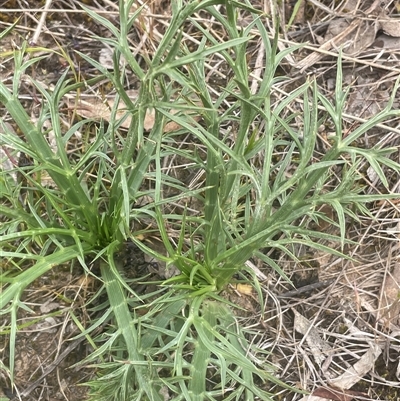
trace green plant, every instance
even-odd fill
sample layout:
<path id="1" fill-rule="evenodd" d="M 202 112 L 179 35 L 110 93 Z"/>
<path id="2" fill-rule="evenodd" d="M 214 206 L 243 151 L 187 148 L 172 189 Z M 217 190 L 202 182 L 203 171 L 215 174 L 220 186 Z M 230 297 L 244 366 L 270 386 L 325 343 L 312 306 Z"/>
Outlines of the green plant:
<path id="1" fill-rule="evenodd" d="M 259 399 L 269 400 L 273 396 L 265 389 L 274 384 L 284 386 L 265 359 L 256 358 L 257 350 L 249 344 L 246 331 L 235 318 L 234 307 L 221 294 L 236 274 L 254 285 L 262 298 L 255 274 L 244 265 L 255 254 L 285 278 L 285 274 L 276 262 L 261 252 L 264 247 L 277 248 L 296 260 L 293 245 L 300 244 L 342 256 L 342 252 L 326 247 L 319 239 L 346 243 L 346 216 L 355 217 L 354 206 L 364 211 L 367 202 L 399 195 L 361 195 L 358 169 L 363 160 L 367 160 L 387 187 L 383 164 L 400 173 L 400 166 L 387 157 L 393 149 L 360 149 L 352 144 L 376 124 L 400 114 L 392 109 L 393 97 L 384 110 L 345 137 L 342 131 L 342 114 L 347 94 L 342 92 L 342 74 L 338 67 L 334 106 L 318 91 L 315 83 L 306 82 L 278 103 L 273 103 L 273 87 L 286 78 L 277 76 L 276 70 L 284 57 L 295 49 L 277 52 L 277 39 L 271 41 L 257 11 L 247 4 L 212 0 L 173 3 L 172 19 L 152 58 L 144 68 L 134 59 L 126 35 L 141 11 L 128 15 L 133 1 L 120 0 L 120 28 L 90 10 L 85 10 L 111 32 L 112 38 L 101 40 L 114 49 L 114 72 L 109 71 L 86 55 L 80 54 L 111 81 L 127 109 L 125 117 L 117 119 L 118 98 L 111 112 L 114 117 L 107 126 L 87 120 L 80 121 L 65 131 L 60 123 L 59 105 L 65 95 L 83 87 L 83 83 L 67 81 L 67 71 L 51 92 L 32 79 L 33 84 L 44 100 L 37 122 L 32 123 L 18 98 L 20 80 L 25 71 L 39 61 L 37 57 L 26 61 L 24 48 L 15 53 L 15 73 L 11 92 L 4 84 L 0 83 L 0 99 L 22 133 L 22 139 L 15 135 L 3 124 L 1 143 L 32 158 L 34 165 L 15 169 L 27 183 L 14 185 L 9 171 L 3 171 L 0 182 L 3 186 L 0 211 L 4 218 L 1 241 L 4 255 L 14 267 L 2 272 L 1 279 L 5 286 L 0 301 L 1 313 L 10 314 L 10 369 L 12 378 L 18 307 L 27 308 L 21 297 L 25 288 L 55 265 L 77 260 L 89 274 L 88 258 L 99 261 L 101 277 L 108 300 L 100 306 L 108 312 L 81 333 L 99 346 L 87 360 L 99 369 L 99 376 L 90 383 L 93 400 L 160 400 L 166 390 L 172 400 Z M 178 268 L 179 274 L 165 281 L 155 294 L 137 294 L 122 276 L 116 254 L 129 238 L 146 253 Z M 182 132 L 187 132 L 207 150 L 205 155 L 183 148 L 179 150 L 180 157 L 191 161 L 195 169 L 204 171 L 205 179 L 200 189 L 188 190 L 184 183 L 164 173 L 163 160 L 177 150 L 175 146 Z M 250 70 L 246 60 L 247 46 L 256 29 L 265 47 L 266 68 L 255 94 L 249 89 Z M 316 206 L 330 204 L 338 217 L 339 236 L 317 232 L 296 223 L 303 216 L 316 217 Z M 216 97 L 212 95 L 206 83 L 206 60 L 215 55 L 222 57 L 234 75 Z M 158 253 L 141 241 L 131 229 L 132 221 L 151 217 L 156 223 L 167 254 Z M 319 120 L 318 104 L 323 104 L 336 131 L 331 148 L 320 160 L 314 160 Z M 191 16 L 201 10 L 207 11 L 223 28 L 228 40 L 217 39 Z M 139 99 L 132 101 L 125 91 L 125 74 L 119 70 L 121 56 L 140 81 Z M 93 139 L 85 153 L 70 156 L 65 147 L 78 130 L 86 130 Z M 181 43 L 183 26 L 189 20 L 203 35 L 196 51 L 190 51 Z M 171 204 L 194 197 L 202 208 L 196 216 L 183 206 L 184 213 L 170 212 Z M 240 9 L 252 14 L 252 23 L 242 31 L 237 28 L 237 15 Z M 143 126 L 148 109 L 155 109 L 154 126 L 147 135 Z M 44 133 L 45 121 L 51 121 L 57 147 L 51 146 Z M 298 97 L 303 99 L 303 113 L 286 114 L 286 110 Z M 92 337 L 94 330 L 105 321 L 109 323 L 106 340 L 102 336 Z M 324 186 L 331 179 L 333 168 L 341 179 L 328 194 Z M 163 133 L 166 121 L 175 121 L 182 129 L 176 132 Z M 136 200 L 146 194 L 155 202 L 143 207 L 136 207 Z M 120 129 L 128 115 L 132 120 L 126 134 Z M 182 113 L 173 113 L 170 100 L 175 92 L 181 95 L 172 108 Z M 303 125 L 302 132 L 292 127 L 300 115 Z M 42 175 L 49 175 L 53 182 L 50 187 L 42 183 Z M 224 124 L 235 122 L 233 132 L 224 132 Z M 166 188 L 173 188 L 179 195 L 165 196 Z M 226 7 L 226 16 L 215 8 L 219 3 Z M 201 123 L 189 116 L 188 111 L 203 118 Z M 179 233 L 172 242 L 170 228 Z M 135 315 L 138 308 L 146 311 L 143 316 Z M 149 189 L 144 191 L 144 182 L 150 182 Z"/>

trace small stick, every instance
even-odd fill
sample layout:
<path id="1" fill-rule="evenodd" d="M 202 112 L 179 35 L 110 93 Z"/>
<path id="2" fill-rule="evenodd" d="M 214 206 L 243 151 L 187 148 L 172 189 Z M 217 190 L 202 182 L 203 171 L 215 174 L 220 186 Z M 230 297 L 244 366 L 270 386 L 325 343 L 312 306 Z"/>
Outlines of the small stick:
<path id="1" fill-rule="evenodd" d="M 43 27 L 44 26 L 46 17 L 47 17 L 48 11 L 50 8 L 53 0 L 46 0 L 46 5 L 45 3 L 44 9 L 34 34 L 30 43 L 32 46 L 36 46 L 38 40 Z"/>
<path id="2" fill-rule="evenodd" d="M 44 371 L 44 372 L 38 379 L 17 395 L 12 394 L 15 396 L 9 401 L 14 401 L 23 400 L 45 379 L 47 375 L 49 375 L 62 361 L 64 359 L 87 337 L 82 336 L 71 343 Z"/>
<path id="3" fill-rule="evenodd" d="M 295 290 L 288 291 L 283 293 L 279 295 L 276 295 L 278 299 L 287 298 L 292 298 L 296 297 L 296 296 L 322 287 L 326 287 L 328 286 L 336 280 L 330 279 L 330 280 L 326 280 L 324 281 L 318 282 L 301 287 Z"/>

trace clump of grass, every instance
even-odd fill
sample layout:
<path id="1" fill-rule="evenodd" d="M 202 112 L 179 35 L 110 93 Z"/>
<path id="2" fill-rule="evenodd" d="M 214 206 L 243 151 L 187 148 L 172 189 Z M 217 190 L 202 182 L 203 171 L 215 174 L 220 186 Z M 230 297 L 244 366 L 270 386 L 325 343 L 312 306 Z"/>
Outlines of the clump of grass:
<path id="1" fill-rule="evenodd" d="M 400 165 L 387 158 L 393 149 L 360 149 L 353 145 L 357 139 L 381 122 L 400 114 L 392 108 L 394 95 L 385 109 L 348 135 L 343 135 L 341 114 L 348 94 L 342 91 L 342 75 L 339 67 L 334 104 L 318 92 L 315 83 L 308 81 L 275 104 L 272 95 L 274 86 L 286 79 L 275 72 L 284 57 L 295 48 L 278 53 L 276 39 L 271 41 L 257 11 L 247 4 L 211 0 L 186 4 L 174 3 L 172 19 L 152 58 L 143 67 L 133 58 L 126 35 L 141 11 L 128 15 L 132 3 L 120 0 L 120 28 L 88 9 L 89 14 L 111 32 L 112 38 L 102 40 L 114 49 L 114 70 L 110 71 L 86 55 L 80 55 L 98 69 L 113 85 L 127 109 L 125 117 L 96 125 L 85 153 L 70 157 L 66 145 L 78 131 L 91 129 L 93 121 L 79 121 L 66 130 L 61 126 L 59 105 L 65 95 L 83 87 L 82 83 L 68 80 L 66 73 L 51 91 L 32 79 L 43 100 L 37 123 L 31 122 L 18 97 L 20 78 L 39 58 L 25 59 L 24 48 L 14 53 L 15 71 L 11 89 L 0 83 L 0 99 L 23 135 L 17 137 L 3 124 L 1 144 L 31 157 L 34 165 L 15 169 L 25 181 L 14 186 L 11 170 L 1 172 L 2 198 L 0 210 L 4 217 L 2 236 L 3 255 L 13 267 L 2 272 L 1 279 L 5 286 L 0 301 L 2 313 L 10 315 L 10 376 L 12 381 L 18 308 L 29 309 L 22 299 L 24 289 L 55 265 L 77 261 L 90 274 L 87 259 L 99 260 L 102 283 L 109 299 L 101 305 L 107 313 L 87 327 L 82 335 L 90 336 L 99 325 L 109 322 L 107 336 L 92 339 L 99 346 L 87 360 L 98 368 L 99 376 L 89 384 L 94 400 L 162 400 L 165 393 L 173 400 L 272 399 L 268 389 L 273 383 L 284 386 L 265 357 L 260 358 L 235 316 L 234 307 L 220 294 L 238 273 L 261 293 L 254 273 L 244 265 L 255 254 L 284 278 L 285 274 L 276 262 L 261 252 L 264 247 L 276 248 L 295 259 L 292 244 L 301 244 L 341 256 L 341 252 L 319 243 L 320 238 L 346 244 L 346 217 L 356 218 L 355 210 L 366 211 L 365 203 L 398 195 L 365 195 L 360 192 L 358 167 L 365 158 L 388 188 L 382 165 L 400 172 Z M 163 282 L 161 289 L 151 294 L 136 293 L 121 275 L 116 254 L 128 239 L 136 243 L 145 253 L 176 267 L 180 273 Z M 165 173 L 163 161 L 173 152 L 179 133 L 187 133 L 207 150 L 205 156 L 183 147 L 180 156 L 204 173 L 205 179 L 200 189 L 190 190 L 185 183 Z M 316 207 L 328 204 L 335 210 L 341 235 L 337 236 L 314 231 L 296 223 L 304 216 L 316 217 Z M 265 46 L 265 69 L 255 93 L 250 90 L 250 71 L 246 58 L 248 44 L 255 29 Z M 233 73 L 230 80 L 215 97 L 206 82 L 206 60 L 214 55 L 222 57 Z M 166 253 L 159 253 L 139 240 L 138 232 L 131 232 L 132 221 L 150 218 L 156 223 Z M 335 134 L 328 152 L 319 160 L 314 160 L 320 114 L 318 107 L 321 103 L 335 128 Z M 226 34 L 225 39 L 216 38 L 190 16 L 202 9 L 218 22 Z M 124 70 L 119 72 L 121 56 L 140 81 L 139 98 L 134 101 L 127 96 Z M 190 51 L 181 43 L 183 26 L 189 20 L 203 35 L 196 50 Z M 200 208 L 195 216 L 183 205 L 183 213 L 171 212 L 173 203 L 184 201 L 193 197 Z M 237 29 L 237 13 L 243 9 L 252 16 L 252 22 L 244 29 Z M 144 127 L 145 116 L 149 109 L 155 109 L 153 128 L 147 133 Z M 341 181 L 328 193 L 324 189 L 334 169 Z M 304 101 L 301 113 L 285 113 L 297 97 Z M 50 120 L 57 146 L 50 145 L 43 127 Z M 172 120 L 181 127 L 180 131 L 164 133 L 165 123 Z M 136 201 L 145 195 L 154 201 L 146 206 L 138 207 Z M 132 120 L 127 131 L 120 129 L 128 115 Z M 52 186 L 45 185 L 40 178 L 45 175 L 51 177 Z M 224 132 L 224 126 L 233 120 L 233 132 Z M 177 91 L 181 98 L 172 105 L 170 100 Z M 167 188 L 174 188 L 175 196 L 166 196 Z M 301 132 L 294 123 L 300 118 L 303 126 Z M 226 15 L 214 7 L 224 4 Z M 112 115 L 116 116 L 118 104 L 115 100 Z M 145 311 L 144 315 L 135 314 L 139 307 Z M 171 230 L 178 234 L 171 239 Z"/>

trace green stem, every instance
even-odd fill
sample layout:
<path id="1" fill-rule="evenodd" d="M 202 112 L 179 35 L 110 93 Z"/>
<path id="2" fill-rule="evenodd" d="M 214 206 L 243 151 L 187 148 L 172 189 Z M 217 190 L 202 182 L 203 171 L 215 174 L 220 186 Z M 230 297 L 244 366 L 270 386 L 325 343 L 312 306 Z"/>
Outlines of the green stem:
<path id="1" fill-rule="evenodd" d="M 116 274 L 108 263 L 101 259 L 100 265 L 102 277 L 104 282 L 110 303 L 112 309 L 119 329 L 125 341 L 127 351 L 130 363 L 133 365 L 136 376 L 136 381 L 139 388 L 144 390 L 150 400 L 159 401 L 163 401 L 160 395 L 155 389 L 149 379 L 149 375 L 148 370 L 151 366 L 144 366 L 140 362 L 144 362 L 144 356 L 138 351 L 138 340 L 139 334 L 133 322 L 128 306 L 125 293 L 121 283 Z"/>

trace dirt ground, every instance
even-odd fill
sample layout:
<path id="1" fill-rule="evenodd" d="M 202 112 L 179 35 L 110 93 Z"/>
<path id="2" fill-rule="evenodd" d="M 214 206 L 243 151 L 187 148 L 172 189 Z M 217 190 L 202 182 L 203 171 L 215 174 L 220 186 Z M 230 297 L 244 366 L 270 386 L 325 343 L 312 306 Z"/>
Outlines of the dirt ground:
<path id="1" fill-rule="evenodd" d="M 381 201 L 368 205 L 372 217 L 363 217 L 351 224 L 346 236 L 356 243 L 345 250 L 354 260 L 339 260 L 333 256 L 299 247 L 297 251 L 301 262 L 296 264 L 275 251 L 269 254 L 284 270 L 296 285 L 295 291 L 258 260 L 248 261 L 261 273 L 268 313 L 262 316 L 255 295 L 231 288 L 228 297 L 248 309 L 248 315 L 241 317 L 258 332 L 255 342 L 271 351 L 273 363 L 279 368 L 279 377 L 302 388 L 312 389 L 312 396 L 308 398 L 298 394 L 276 396 L 278 400 L 305 401 L 400 400 L 400 211 L 398 202 Z M 344 46 L 343 65 L 344 82 L 352 88 L 343 116 L 344 128 L 350 131 L 385 107 L 400 72 L 400 6 L 398 1 L 355 1 L 286 1 L 254 2 L 254 6 L 281 17 L 280 51 L 293 44 L 305 44 L 303 48 L 284 59 L 281 69 L 291 80 L 286 87 L 289 91 L 308 77 L 316 78 L 321 91 L 332 99 L 335 86 L 338 47 Z M 82 384 L 90 380 L 96 372 L 78 364 L 93 349 L 83 340 L 75 337 L 81 332 L 76 323 L 89 321 L 95 312 L 87 302 L 98 288 L 98 283 L 84 277 L 76 268 L 59 266 L 37 281 L 24 296 L 34 313 L 20 311 L 20 331 L 17 337 L 15 366 L 17 391 L 11 392 L 7 374 L 0 370 L 0 400 L 4 399 L 81 401 L 86 399 L 88 389 Z M 105 63 L 109 56 L 104 46 L 91 35 L 107 37 L 110 33 L 81 11 L 81 3 L 103 13 L 111 21 L 118 25 L 118 1 L 100 0 L 54 0 L 35 44 L 39 46 L 57 49 L 61 47 L 87 79 L 98 73 L 77 54 L 77 50 Z M 35 37 L 44 2 L 32 0 L 0 0 L 0 30 L 5 29 L 19 18 L 14 33 L 0 42 L 0 76 L 4 81 L 13 74 L 6 52 L 19 45 L 26 38 L 31 41 Z M 141 46 L 151 46 L 163 32 L 169 16 L 169 2 L 155 0 L 147 3 L 140 23 L 153 28 L 154 36 Z M 370 132 L 359 145 L 368 147 L 378 143 L 396 147 L 393 160 L 400 162 L 400 136 L 399 121 L 391 121 Z M 64 58 L 55 54 L 44 59 L 32 74 L 47 85 L 57 82 L 68 64 Z M 374 174 L 366 165 L 363 172 L 368 192 L 384 191 Z M 321 125 L 319 152 L 323 153 L 332 128 L 328 123 Z M 259 43 L 256 37 L 249 50 L 249 63 L 256 71 Z M 0 337 L 0 359 L 8 364 L 7 335 Z M 132 266 L 144 257 L 128 247 L 124 256 Z M 326 221 L 314 227 L 322 232 L 337 233 L 335 226 Z M 400 192 L 400 186 L 397 177 L 388 173 L 387 177 L 392 192 Z M 133 27 L 131 39 L 139 44 L 144 32 L 139 24 Z M 277 26 L 265 16 L 265 23 L 272 35 Z M 37 107 L 34 97 L 26 103 L 29 108 Z M 335 219 L 333 210 L 323 209 L 324 213 Z M 24 89 L 29 96 L 31 91 L 27 85 Z M 7 321 L 0 322 L 0 327 L 7 326 Z M 138 84 L 132 78 L 132 89 Z M 395 107 L 399 104 L 396 94 Z"/>

